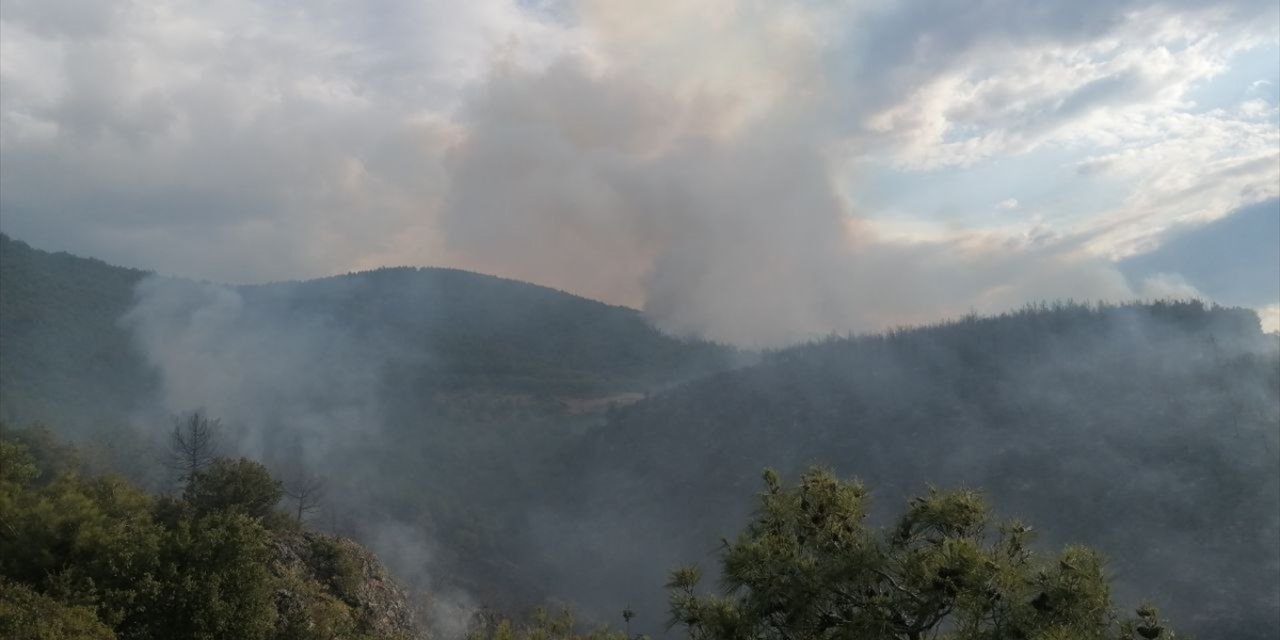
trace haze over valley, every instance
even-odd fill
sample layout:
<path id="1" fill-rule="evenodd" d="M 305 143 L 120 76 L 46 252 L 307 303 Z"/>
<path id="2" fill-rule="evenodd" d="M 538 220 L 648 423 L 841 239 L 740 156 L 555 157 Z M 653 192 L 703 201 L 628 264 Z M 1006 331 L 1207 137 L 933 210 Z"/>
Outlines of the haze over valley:
<path id="1" fill-rule="evenodd" d="M 527 640 L 800 640 L 1277 638 L 1280 614 L 1280 10 L 1272 1 L 877 3 L 407 1 L 309 4 L 5 1 L 0 26 L 0 636 L 20 638 L 151 638 Z"/>
<path id="2" fill-rule="evenodd" d="M 175 416 L 195 409 L 221 418 L 222 452 L 260 460 L 281 473 L 305 472 L 327 478 L 326 504 L 312 525 L 363 541 L 421 596 L 438 633 L 459 634 L 482 606 L 506 611 L 542 601 L 569 601 L 584 615 L 609 622 L 622 602 L 645 615 L 636 628 L 661 633 L 664 573 L 681 562 L 700 561 L 746 517 L 758 471 L 768 465 L 790 475 L 819 463 L 870 482 L 877 505 L 891 506 L 930 485 L 982 487 L 1007 510 L 1044 528 L 1050 543 L 1084 542 L 1108 553 L 1120 596 L 1158 598 L 1186 629 L 1232 630 L 1231 637 L 1261 637 L 1276 608 L 1280 552 L 1278 394 L 1280 351 L 1277 335 L 1261 333 L 1256 313 L 1183 301 L 1100 307 L 1058 304 L 883 334 L 831 338 L 762 353 L 666 336 L 633 311 L 514 281 L 450 270 L 389 269 L 298 283 L 235 287 L 168 278 L 37 250 L 6 237 L 0 274 L 4 361 L 0 399 L 8 424 L 46 422 L 98 452 L 100 466 L 122 469 L 142 485 L 161 492 L 174 481 L 159 460 Z"/>

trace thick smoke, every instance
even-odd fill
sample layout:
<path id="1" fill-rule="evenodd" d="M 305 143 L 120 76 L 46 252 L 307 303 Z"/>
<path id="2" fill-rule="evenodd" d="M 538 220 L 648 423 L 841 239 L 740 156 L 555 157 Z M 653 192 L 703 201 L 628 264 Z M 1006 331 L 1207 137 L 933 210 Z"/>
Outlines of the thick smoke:
<path id="1" fill-rule="evenodd" d="M 534 78 L 515 72 L 494 79 L 472 109 L 471 134 L 451 159 L 453 188 L 443 226 L 452 243 L 496 271 L 540 281 L 564 283 L 585 295 L 640 304 L 662 326 L 674 331 L 740 341 L 777 341 L 798 330 L 821 330 L 840 325 L 847 310 L 832 305 L 844 297 L 834 287 L 846 234 L 841 212 L 814 146 L 803 140 L 787 142 L 756 134 L 719 139 L 711 134 L 690 135 L 667 120 L 679 118 L 680 103 L 612 76 L 593 78 L 581 62 L 567 61 Z"/>
<path id="2" fill-rule="evenodd" d="M 329 325 L 321 318 L 304 316 L 286 317 L 247 303 L 239 290 L 231 287 L 150 276 L 137 285 L 135 307 L 122 319 L 148 362 L 160 373 L 161 391 L 159 409 L 169 415 L 200 408 L 222 419 L 234 435 L 236 451 L 258 459 L 295 458 L 312 467 L 371 435 L 381 422 L 376 399 L 376 365 L 369 353 L 357 350 L 343 329 Z"/>
<path id="3" fill-rule="evenodd" d="M 466 135 L 446 160 L 449 190 L 439 223 L 440 232 L 467 267 L 557 285 L 587 296 L 639 306 L 665 330 L 752 346 L 774 346 L 835 331 L 872 330 L 972 311 L 999 311 L 1032 299 L 1125 299 L 1138 295 L 1191 293 L 1184 288 L 1134 286 L 1109 263 L 1084 251 L 1088 234 L 1064 234 L 1037 227 L 1018 233 L 956 233 L 952 237 L 909 241 L 890 239 L 846 198 L 848 125 L 834 104 L 838 99 L 816 68 L 826 34 L 814 15 L 784 16 L 762 9 L 692 29 L 705 45 L 690 48 L 688 33 L 667 37 L 588 13 L 584 19 L 608 34 L 608 64 L 568 55 L 544 70 L 501 67 L 473 94 L 461 117 Z M 755 52 L 725 67 L 724 52 L 741 52 L 743 39 L 754 39 Z M 688 53 L 687 66 L 668 65 L 673 51 Z M 788 27 L 758 34 L 751 25 L 784 23 Z"/>
<path id="4" fill-rule="evenodd" d="M 138 350 L 159 375 L 159 397 L 134 423 L 151 426 L 150 439 L 164 444 L 170 417 L 197 409 L 222 421 L 217 435 L 220 454 L 247 457 L 267 463 L 286 484 L 297 474 L 323 478 L 327 489 L 321 512 L 313 518 L 312 526 L 356 538 L 371 548 L 397 576 L 416 592 L 415 601 L 436 637 L 458 637 L 475 606 L 467 593 L 438 583 L 437 545 L 422 522 L 410 524 L 385 511 L 378 502 L 389 489 L 376 464 L 394 444 L 386 432 L 378 380 L 391 352 L 375 337 L 354 335 L 351 327 L 337 326 L 323 315 L 297 311 L 279 287 L 241 288 L 153 276 L 141 280 L 135 291 L 135 305 L 119 322 L 130 330 Z"/>
<path id="5" fill-rule="evenodd" d="M 708 1 L 387 2 L 376 11 L 354 0 L 277 7 L 250 0 L 216 7 L 190 2 L 159 8 L 134 0 L 100 12 L 49 2 L 10 2 L 0 16 L 6 42 L 1 99 L 4 228 L 12 235 L 170 274 L 239 282 L 301 278 L 394 264 L 437 264 L 491 272 L 644 308 L 666 329 L 748 344 L 777 344 L 830 331 L 861 330 L 1050 298 L 1113 299 L 1146 292 L 1111 269 L 1110 258 L 1148 251 L 1175 233 L 1276 195 L 1277 141 L 1271 83 L 1255 83 L 1221 107 L 1200 100 L 1240 81 L 1277 38 L 1275 2 L 1229 0 L 1207 7 L 1189 1 L 916 3 Z M 895 185 L 868 189 L 885 176 Z"/>

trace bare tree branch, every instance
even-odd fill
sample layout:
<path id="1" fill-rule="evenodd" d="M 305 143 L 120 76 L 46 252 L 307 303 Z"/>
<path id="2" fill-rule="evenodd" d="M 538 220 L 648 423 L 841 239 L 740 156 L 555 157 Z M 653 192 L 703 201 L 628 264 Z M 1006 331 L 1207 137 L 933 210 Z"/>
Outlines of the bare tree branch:
<path id="1" fill-rule="evenodd" d="M 324 499 L 326 491 L 326 483 L 324 478 L 303 470 L 293 474 L 293 478 L 285 482 L 284 487 L 285 494 L 296 501 L 296 520 L 301 523 L 306 515 L 318 511 Z"/>
<path id="2" fill-rule="evenodd" d="M 169 453 L 169 467 L 180 472 L 180 481 L 189 483 L 192 477 L 211 462 L 218 455 L 216 439 L 220 421 L 216 419 L 212 420 L 197 410 L 187 415 L 174 418 L 174 427 L 170 434 Z"/>

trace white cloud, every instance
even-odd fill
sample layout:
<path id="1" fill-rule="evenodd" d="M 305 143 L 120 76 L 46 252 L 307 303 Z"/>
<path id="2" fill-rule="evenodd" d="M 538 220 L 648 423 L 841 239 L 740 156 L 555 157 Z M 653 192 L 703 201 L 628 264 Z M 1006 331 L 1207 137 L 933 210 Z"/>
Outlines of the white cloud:
<path id="1" fill-rule="evenodd" d="M 925 185 L 930 172 L 945 167 L 966 167 L 1048 148 L 1083 157 L 1075 165 L 1076 190 L 1118 190 L 1124 194 L 1116 205 L 1099 211 L 1061 209 L 1045 223 L 1067 234 L 1090 238 L 1085 246 L 1094 254 L 1115 259 L 1154 248 L 1169 230 L 1218 218 L 1238 208 L 1280 195 L 1280 130 L 1276 125 L 1276 108 L 1263 100 L 1248 100 L 1233 110 L 1201 110 L 1187 98 L 1194 88 L 1224 71 L 1236 55 L 1277 41 L 1275 8 L 1218 6 L 1191 10 L 1148 9 L 1115 13 L 1113 21 L 1086 37 L 1066 31 L 1044 38 L 983 41 L 950 53 L 950 63 L 928 58 L 930 68 L 915 75 L 918 85 L 871 114 L 866 122 L 872 137 L 863 139 L 864 161 L 917 172 Z"/>
<path id="2" fill-rule="evenodd" d="M 1258 309 L 1261 327 L 1264 332 L 1280 332 L 1280 303 L 1275 303 Z"/>
<path id="3" fill-rule="evenodd" d="M 1161 132 L 1152 129 L 1161 118 L 1190 111 L 1184 95 L 1196 84 L 1221 72 L 1235 53 L 1267 41 L 1273 34 L 1253 33 L 1246 25 L 1233 28 L 1214 12 L 1167 14 L 1148 10 L 1118 17 L 1118 26 L 1089 40 L 1043 41 L 1000 43 L 974 48 L 922 78 L 919 86 L 867 119 L 868 128 L 878 135 L 868 153 L 905 168 L 922 169 L 969 165 L 997 155 L 1025 153 L 1045 145 L 1127 147 Z"/>
<path id="4" fill-rule="evenodd" d="M 1240 112 L 1244 117 L 1252 119 L 1257 119 L 1270 116 L 1278 110 L 1263 99 L 1252 99 L 1242 103 L 1240 107 Z"/>
<path id="5" fill-rule="evenodd" d="M 1181 300 L 1192 299 L 1207 300 L 1206 296 L 1179 274 L 1169 273 L 1158 273 L 1144 279 L 1137 293 L 1144 299 L 1176 299 Z"/>
<path id="6" fill-rule="evenodd" d="M 97 4 L 13 1 L 0 12 L 0 201 L 6 231 L 35 243 L 184 275 L 232 281 L 297 278 L 394 263 L 445 264 L 503 273 L 646 308 L 667 327 L 736 339 L 774 341 L 802 333 L 861 328 L 1044 297 L 1112 298 L 1135 294 L 1106 260 L 1152 246 L 1167 229 L 1276 194 L 1276 110 L 1251 100 L 1234 109 L 1204 111 L 1188 102 L 1189 91 L 1226 68 L 1235 53 L 1276 40 L 1272 4 L 1243 0 L 1206 9 L 1194 3 L 998 1 L 971 8 L 930 3 L 614 2 L 517 3 L 497 0 L 283 5 L 254 2 Z M 1066 150 L 1080 160 L 1062 176 L 1083 191 L 1118 186 L 1128 194 L 1114 208 L 1058 219 L 1011 184 L 997 210 L 1033 209 L 1037 216 L 1008 227 L 1008 217 L 969 224 L 917 215 L 928 235 L 886 232 L 891 222 L 871 224 L 834 185 L 865 162 L 918 171 L 919 180 L 902 188 L 926 190 L 936 168 L 974 166 L 1043 149 Z"/>
<path id="7" fill-rule="evenodd" d="M 1280 132 L 1273 123 L 1248 121 L 1227 112 L 1215 111 L 1202 114 L 1171 114 L 1148 121 L 1146 137 L 1122 150 L 1090 157 L 1079 165 L 1083 173 L 1110 178 L 1123 178 L 1133 185 L 1127 198 L 1117 209 L 1096 213 L 1087 224 L 1094 237 L 1089 246 L 1096 252 L 1118 258 L 1154 248 L 1163 232 L 1181 224 L 1200 223 L 1216 219 L 1240 207 L 1280 196 Z"/>
<path id="8" fill-rule="evenodd" d="M 0 198 L 7 231 L 33 241 L 177 274 L 234 281 L 314 276 L 386 259 L 402 261 L 412 256 L 397 249 L 415 248 L 414 261 L 428 260 L 439 244 L 424 213 L 442 196 L 440 156 L 458 135 L 453 113 L 464 90 L 483 79 L 495 58 L 536 67 L 573 43 L 564 28 L 506 2 L 489 0 L 464 4 L 396 2 L 372 6 L 359 2 L 298 6 L 250 2 L 204 3 L 114 3 L 114 18 L 91 27 L 58 28 L 59 20 L 84 21 L 71 11 L 55 12 L 43 3 L 7 3 L 0 24 L 0 124 L 0 159 L 6 186 Z"/>

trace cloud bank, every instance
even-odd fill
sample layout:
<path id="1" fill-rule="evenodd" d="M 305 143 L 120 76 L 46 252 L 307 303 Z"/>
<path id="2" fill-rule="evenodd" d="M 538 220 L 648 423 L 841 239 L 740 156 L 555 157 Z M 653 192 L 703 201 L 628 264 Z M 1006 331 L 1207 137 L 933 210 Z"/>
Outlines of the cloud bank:
<path id="1" fill-rule="evenodd" d="M 1280 195 L 1275 56 L 1280 11 L 1270 2 L 1150 3 L 776 3 L 724 0 L 709 3 L 443 2 L 333 3 L 288 9 L 264 4 L 9 2 L 0 16 L 0 212 L 6 232 L 29 241 L 175 274 L 232 282 L 301 278 L 389 264 L 448 264 L 537 282 L 644 309 L 664 329 L 753 345 L 770 345 L 832 331 L 861 330 L 1050 298 L 1107 299 L 1197 292 L 1175 268 L 1136 280 L 1116 268 L 1115 260 L 1157 249 L 1168 236 Z"/>

